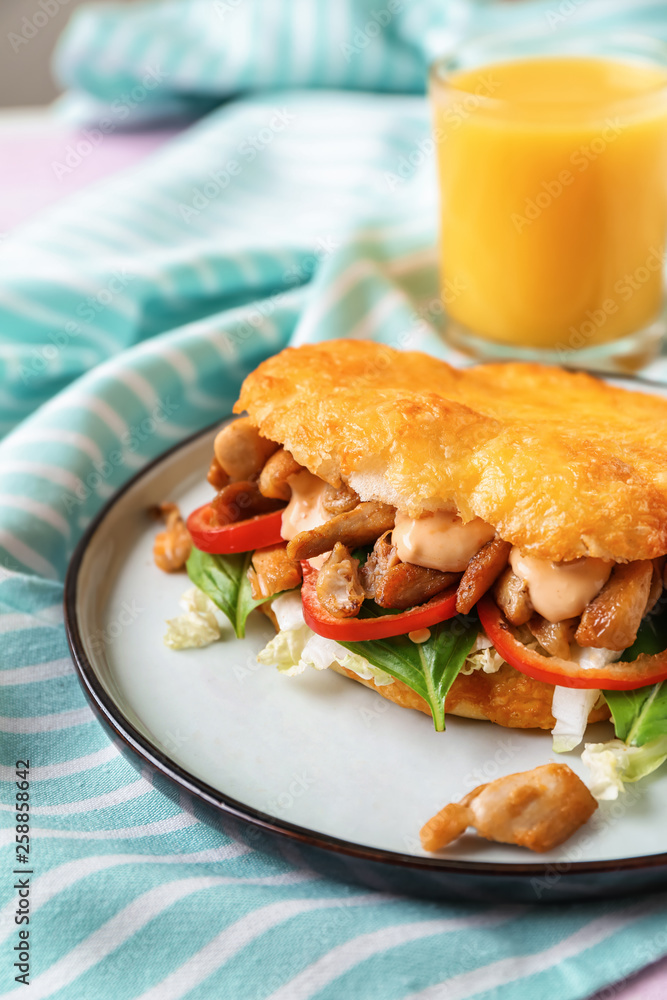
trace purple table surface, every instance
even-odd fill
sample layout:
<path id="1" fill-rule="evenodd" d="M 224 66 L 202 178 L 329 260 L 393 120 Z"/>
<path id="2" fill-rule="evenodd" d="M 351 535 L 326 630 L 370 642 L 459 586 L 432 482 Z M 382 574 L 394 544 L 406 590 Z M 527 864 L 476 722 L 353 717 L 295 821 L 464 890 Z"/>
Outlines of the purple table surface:
<path id="1" fill-rule="evenodd" d="M 178 133 L 181 129 L 164 129 L 141 132 L 108 134 L 96 147 L 86 141 L 83 134 L 62 125 L 45 108 L 24 112 L 0 113 L 0 239 L 5 238 L 11 229 L 40 213 L 44 209 L 85 186 L 133 165 Z M 589 1000 L 664 1000 L 667 996 L 667 957 L 654 965 L 648 967 L 630 979 L 605 989 Z"/>
<path id="2" fill-rule="evenodd" d="M 96 147 L 76 130 L 65 127 L 45 108 L 25 111 L 0 112 L 0 234 L 5 235 L 14 227 L 79 189 L 136 163 L 176 134 L 180 129 L 161 129 L 142 132 L 106 134 Z"/>

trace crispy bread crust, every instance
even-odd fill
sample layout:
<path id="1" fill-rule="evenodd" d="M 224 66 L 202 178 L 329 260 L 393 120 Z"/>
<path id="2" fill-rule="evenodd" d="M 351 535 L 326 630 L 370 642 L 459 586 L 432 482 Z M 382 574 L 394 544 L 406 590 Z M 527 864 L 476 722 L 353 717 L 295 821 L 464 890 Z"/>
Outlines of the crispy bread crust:
<path id="1" fill-rule="evenodd" d="M 497 673 L 489 674 L 477 671 L 469 675 L 459 675 L 455 680 L 447 696 L 446 703 L 447 714 L 480 720 L 488 720 L 504 727 L 525 729 L 536 728 L 550 730 L 556 725 L 551 710 L 554 686 L 522 675 L 508 664 L 504 664 Z M 390 685 L 377 686 L 373 679 L 366 680 L 334 662 L 330 668 L 376 691 L 386 699 L 403 707 L 416 709 L 430 716 L 431 712 L 426 702 L 403 682 L 396 680 Z M 589 723 L 609 718 L 609 710 L 606 704 L 600 708 L 592 710 L 589 717 Z"/>
<path id="2" fill-rule="evenodd" d="M 619 561 L 655 558 L 667 552 L 667 474 L 665 455 L 667 400 L 614 388 L 590 376 L 532 364 L 517 363 L 486 365 L 460 370 L 422 353 L 397 351 L 375 342 L 340 340 L 288 349 L 262 363 L 244 382 L 235 412 L 246 410 L 263 435 L 284 445 L 300 463 L 332 484 L 349 483 L 364 500 L 376 499 L 400 508 L 415 516 L 455 503 L 465 521 L 477 515 L 496 527 L 500 536 L 536 556 L 561 561 L 588 555 Z"/>

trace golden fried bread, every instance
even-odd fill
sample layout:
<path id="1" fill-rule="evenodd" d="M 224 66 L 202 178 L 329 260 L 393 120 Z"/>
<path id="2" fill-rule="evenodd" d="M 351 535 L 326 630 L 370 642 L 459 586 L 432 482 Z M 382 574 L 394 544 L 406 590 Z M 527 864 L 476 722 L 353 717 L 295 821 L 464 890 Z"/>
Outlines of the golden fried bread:
<path id="1" fill-rule="evenodd" d="M 458 674 L 446 698 L 446 714 L 479 720 L 488 720 L 504 727 L 524 729 L 537 728 L 551 731 L 556 723 L 551 711 L 554 686 L 528 677 L 504 663 L 496 673 L 488 674 L 478 670 L 469 675 Z M 403 707 L 416 709 L 430 716 L 432 711 L 422 697 L 401 681 L 395 680 L 392 684 L 378 686 L 373 679 L 364 679 L 334 661 L 329 668 L 376 691 L 386 699 Z M 604 703 L 600 708 L 594 708 L 589 715 L 589 722 L 597 722 L 609 718 L 609 707 Z"/>
<path id="2" fill-rule="evenodd" d="M 612 387 L 591 376 L 533 364 L 514 363 L 485 365 L 460 370 L 419 352 L 401 352 L 373 342 L 340 340 L 288 349 L 262 363 L 245 381 L 234 412 L 246 411 L 263 436 L 284 445 L 300 464 L 333 485 L 349 484 L 364 501 L 375 500 L 398 507 L 414 517 L 455 504 L 465 522 L 478 515 L 496 528 L 499 536 L 535 556 L 560 561 L 591 555 L 621 562 L 654 558 L 667 552 L 667 400 Z"/>

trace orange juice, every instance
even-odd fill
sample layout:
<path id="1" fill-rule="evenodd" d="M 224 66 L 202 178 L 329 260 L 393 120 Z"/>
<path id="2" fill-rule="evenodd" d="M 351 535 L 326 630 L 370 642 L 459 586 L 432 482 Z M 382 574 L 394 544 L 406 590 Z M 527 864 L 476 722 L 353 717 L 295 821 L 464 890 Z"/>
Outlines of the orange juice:
<path id="1" fill-rule="evenodd" d="M 590 347 L 642 330 L 658 316 L 663 302 L 663 265 L 667 216 L 667 70 L 652 64 L 596 57 L 548 56 L 495 64 L 432 81 L 442 209 L 441 227 L 442 281 L 449 317 L 474 333 L 496 343 L 551 349 Z"/>

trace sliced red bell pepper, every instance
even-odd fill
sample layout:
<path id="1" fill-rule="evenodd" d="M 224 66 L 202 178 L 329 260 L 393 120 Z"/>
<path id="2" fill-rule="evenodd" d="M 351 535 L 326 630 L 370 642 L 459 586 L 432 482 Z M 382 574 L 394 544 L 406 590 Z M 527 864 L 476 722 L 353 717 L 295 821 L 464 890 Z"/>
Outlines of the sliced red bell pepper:
<path id="1" fill-rule="evenodd" d="M 641 654 L 631 662 L 619 661 L 600 667 L 584 667 L 574 662 L 553 656 L 545 656 L 526 647 L 513 633 L 509 623 L 492 598 L 487 594 L 476 604 L 481 623 L 487 635 L 500 655 L 514 668 L 537 680 L 564 687 L 615 690 L 630 690 L 654 684 L 667 678 L 667 650 L 652 655 Z"/>
<path id="2" fill-rule="evenodd" d="M 206 504 L 192 512 L 187 520 L 187 526 L 195 546 L 202 551 L 215 554 L 230 554 L 251 551 L 281 542 L 282 510 L 258 515 L 239 521 L 220 525 L 211 504 Z"/>
<path id="3" fill-rule="evenodd" d="M 302 562 L 303 582 L 301 593 L 305 623 L 318 635 L 339 641 L 360 641 L 387 638 L 430 627 L 456 615 L 456 586 L 450 587 L 424 604 L 397 614 L 389 614 L 374 618 L 354 618 L 342 619 L 329 614 L 319 601 L 316 589 L 318 571 L 307 562 Z"/>

